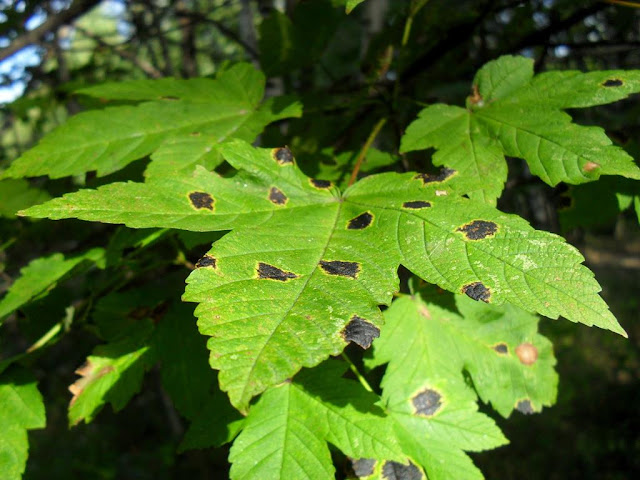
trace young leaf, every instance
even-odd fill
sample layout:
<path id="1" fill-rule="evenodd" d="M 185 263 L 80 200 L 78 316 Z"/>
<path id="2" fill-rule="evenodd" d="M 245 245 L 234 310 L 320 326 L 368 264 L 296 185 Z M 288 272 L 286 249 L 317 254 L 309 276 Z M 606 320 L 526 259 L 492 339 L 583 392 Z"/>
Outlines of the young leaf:
<path id="1" fill-rule="evenodd" d="M 619 175 L 640 180 L 640 170 L 626 152 L 612 144 L 601 128 L 578 126 L 560 109 L 585 107 L 613 102 L 640 91 L 640 71 L 610 71 L 583 73 L 574 71 L 550 72 L 533 77 L 533 60 L 522 57 L 504 56 L 485 65 L 475 76 L 473 93 L 467 100 L 467 109 L 441 105 L 428 106 L 408 128 L 402 140 L 401 152 L 405 152 L 433 147 L 438 149 L 433 162 L 456 170 L 481 173 L 491 167 L 498 169 L 498 174 L 483 176 L 469 176 L 456 188 L 456 192 L 469 194 L 493 204 L 500 193 L 506 176 L 506 166 L 500 157 L 507 155 L 525 159 L 533 173 L 552 186 L 562 182 L 577 184 L 593 181 L 603 175 Z"/>
<path id="2" fill-rule="evenodd" d="M 443 311 L 437 310 L 409 297 L 404 297 L 395 301 L 385 313 L 387 323 L 373 349 L 373 358 L 368 365 L 375 366 L 388 363 L 381 385 L 383 389 L 382 397 L 389 415 L 393 418 L 395 430 L 404 452 L 423 466 L 429 479 L 479 479 L 484 478 L 463 451 L 480 451 L 508 443 L 492 419 L 477 411 L 476 396 L 472 389 L 466 384 L 462 374 L 464 362 L 458 355 L 463 355 L 455 327 L 448 325 Z"/>
<path id="3" fill-rule="evenodd" d="M 452 195 L 447 175 L 401 174 L 390 173 L 370 176 L 350 187 L 343 195 L 329 183 L 310 179 L 298 170 L 289 149 L 255 149 L 243 142 L 233 140 L 220 147 L 227 161 L 242 173 L 228 179 L 199 168 L 191 177 L 170 179 L 144 184 L 111 184 L 94 191 L 79 191 L 25 211 L 29 216 L 57 218 L 75 217 L 87 220 L 124 223 L 133 227 L 173 227 L 198 231 L 234 229 L 215 244 L 189 278 L 184 300 L 201 303 L 196 310 L 200 332 L 210 336 L 211 365 L 220 371 L 220 383 L 236 407 L 246 411 L 250 398 L 294 375 L 302 366 L 310 367 L 341 351 L 350 340 L 366 348 L 376 336 L 382 320 L 378 305 L 390 303 L 392 293 L 398 289 L 397 269 L 400 263 L 429 282 L 482 301 L 500 304 L 506 302 L 555 318 L 561 315 L 571 320 L 624 333 L 597 293 L 600 289 L 591 272 L 581 265 L 582 255 L 556 235 L 533 230 L 527 222 L 515 216 L 503 214 L 492 207 Z"/>
<path id="4" fill-rule="evenodd" d="M 232 463 L 231 479 L 278 479 L 287 478 L 324 480 L 335 476 L 327 441 L 352 458 L 390 459 L 402 462 L 405 458 L 398 446 L 389 421 L 374 404 L 378 400 L 377 396 L 366 391 L 356 382 L 339 378 L 344 371 L 343 365 L 335 361 L 330 361 L 321 366 L 301 373 L 294 382 L 287 382 L 265 392 L 247 417 L 245 427 L 232 446 L 229 459 Z"/>
<path id="5" fill-rule="evenodd" d="M 26 371 L 14 369 L 0 374 L 0 437 L 0 471 L 4 480 L 20 480 L 25 468 L 28 452 L 28 445 L 27 430 L 45 428 L 45 410 L 42 397 L 37 388 L 37 383 Z"/>
<path id="6" fill-rule="evenodd" d="M 149 320 L 136 322 L 128 331 L 123 332 L 122 339 L 111 343 L 99 346 L 95 349 L 94 354 L 88 357 L 86 363 L 75 372 L 81 377 L 68 388 L 73 395 L 68 412 L 70 425 L 75 425 L 84 420 L 88 423 L 92 421 L 103 406 L 105 402 L 111 403 L 115 411 L 120 411 L 140 388 L 145 371 L 152 365 L 155 360 L 150 341 L 153 330 L 153 325 Z"/>
<path id="7" fill-rule="evenodd" d="M 37 145 L 12 163 L 2 176 L 14 178 L 43 175 L 55 178 L 78 174 L 94 170 L 101 176 L 117 171 L 129 163 L 152 153 L 166 140 L 177 137 L 182 138 L 191 135 L 212 135 L 217 143 L 231 137 L 252 140 L 269 123 L 281 118 L 300 115 L 300 106 L 289 98 L 271 99 L 260 106 L 259 101 L 264 90 L 264 77 L 248 64 L 239 64 L 222 73 L 217 80 L 165 80 L 157 84 L 152 81 L 141 81 L 128 83 L 121 97 L 110 86 L 98 87 L 87 92 L 98 95 L 113 92 L 113 96 L 120 98 L 129 96 L 136 99 L 157 99 L 137 106 L 121 106 L 78 114 L 47 136 Z M 159 92 L 164 92 L 161 100 L 157 100 Z"/>
<path id="8" fill-rule="evenodd" d="M 63 255 L 59 253 L 33 260 L 20 271 L 21 275 L 12 285 L 0 303 L 0 325 L 3 318 L 35 298 L 54 288 L 56 284 L 77 266 L 86 260 L 89 265 L 103 263 L 104 249 L 96 248 L 79 255 L 65 259 Z"/>

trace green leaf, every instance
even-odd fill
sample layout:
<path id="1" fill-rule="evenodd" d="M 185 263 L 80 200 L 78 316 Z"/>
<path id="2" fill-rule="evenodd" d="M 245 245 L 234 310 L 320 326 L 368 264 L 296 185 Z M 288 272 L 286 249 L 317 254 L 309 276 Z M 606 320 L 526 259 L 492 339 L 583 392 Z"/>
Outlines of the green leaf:
<path id="1" fill-rule="evenodd" d="M 141 81 L 96 87 L 87 92 L 98 95 L 102 94 L 119 98 L 156 99 L 136 106 L 121 106 L 78 114 L 47 136 L 36 146 L 17 159 L 3 174 L 5 178 L 45 175 L 55 178 L 96 170 L 100 177 L 121 169 L 129 163 L 152 153 L 166 140 L 201 135 L 213 139 L 214 143 L 233 137 L 251 140 L 269 123 L 281 118 L 300 115 L 300 106 L 290 98 L 284 97 L 271 99 L 260 106 L 259 102 L 264 90 L 264 77 L 249 64 L 238 64 L 221 74 L 218 79 L 177 80 Z M 121 85 L 123 90 L 121 95 L 116 92 Z"/>
<path id="2" fill-rule="evenodd" d="M 88 357 L 84 365 L 75 372 L 82 377 L 68 388 L 73 395 L 68 412 L 70 425 L 75 425 L 83 420 L 88 423 L 92 421 L 106 402 L 110 402 L 115 412 L 124 408 L 134 394 L 139 391 L 144 373 L 155 361 L 154 354 L 150 340 L 153 332 L 153 326 L 151 320 L 144 320 L 134 324 L 126 331 L 122 333 L 122 339 L 96 347 L 92 355 Z"/>
<path id="3" fill-rule="evenodd" d="M 232 463 L 231 478 L 235 480 L 246 479 L 323 479 L 334 478 L 335 472 L 326 442 L 330 442 L 347 455 L 354 458 L 392 459 L 402 461 L 404 456 L 398 446 L 389 421 L 374 404 L 378 400 L 377 396 L 366 391 L 356 382 L 339 378 L 344 371 L 344 366 L 334 360 L 321 366 L 301 373 L 294 382 L 287 382 L 264 393 L 247 418 L 245 427 L 232 446 L 229 459 Z"/>
<path id="4" fill-rule="evenodd" d="M 435 165 L 444 165 L 459 172 L 461 179 L 457 191 L 494 204 L 502 189 L 506 175 L 506 165 L 502 156 L 507 155 L 525 159 L 533 173 L 552 186 L 562 182 L 577 184 L 593 181 L 603 175 L 619 175 L 640 180 L 640 170 L 626 152 L 613 144 L 601 128 L 580 126 L 571 122 L 571 117 L 560 109 L 585 107 L 613 102 L 640 91 L 640 71 L 608 71 L 584 73 L 573 71 L 544 73 L 533 77 L 533 60 L 520 57 L 504 56 L 485 65 L 475 76 L 473 93 L 467 100 L 467 109 L 441 105 L 428 106 L 408 128 L 402 140 L 401 151 L 405 152 L 433 147 L 438 150 L 433 160 Z"/>
<path id="5" fill-rule="evenodd" d="M 59 253 L 33 260 L 21 270 L 21 276 L 14 282 L 0 302 L 0 321 L 9 314 L 36 298 L 44 295 L 77 266 L 87 261 L 86 265 L 98 264 L 100 266 L 104 260 L 104 250 L 100 248 L 94 248 L 82 254 L 67 258 Z"/>
<path id="6" fill-rule="evenodd" d="M 51 198 L 46 191 L 31 187 L 28 181 L 21 179 L 9 179 L 0 181 L 0 198 L 2 201 L 0 204 L 0 217 L 14 218 L 17 211 L 27 208 L 33 205 L 45 202 Z"/>
<path id="7" fill-rule="evenodd" d="M 0 471 L 4 480 L 20 480 L 24 471 L 28 454 L 28 443 L 27 430 L 44 428 L 46 423 L 45 416 L 45 410 L 42 397 L 37 388 L 37 383 L 27 371 L 13 369 L 0 375 L 0 432 Z"/>
<path id="8" fill-rule="evenodd" d="M 215 243 L 189 278 L 184 300 L 200 303 L 196 310 L 200 333 L 210 336 L 211 366 L 220 370 L 220 384 L 235 406 L 245 412 L 252 397 L 294 375 L 302 366 L 311 367 L 340 352 L 350 340 L 368 348 L 382 322 L 379 305 L 389 304 L 393 293 L 398 290 L 397 270 L 400 263 L 426 280 L 454 292 L 463 292 L 475 299 L 498 304 L 509 302 L 526 310 L 597 326 L 625 334 L 597 293 L 600 289 L 591 272 L 581 265 L 582 255 L 556 235 L 534 230 L 523 219 L 499 212 L 495 208 L 453 195 L 447 177 L 390 173 L 370 176 L 352 186 L 343 194 L 326 182 L 312 181 L 298 170 L 288 149 L 256 149 L 241 141 L 232 141 L 220 146 L 223 156 L 241 173 L 228 179 L 199 168 L 191 177 L 163 179 L 149 183 L 115 184 L 71 194 L 25 211 L 30 216 L 56 218 L 76 217 L 81 219 L 123 223 L 133 227 L 167 227 L 197 230 L 234 230 Z"/>
<path id="9" fill-rule="evenodd" d="M 347 14 L 350 14 L 356 6 L 360 5 L 359 4 L 364 2 L 364 0 L 346 0 L 345 9 Z"/>
<path id="10" fill-rule="evenodd" d="M 382 397 L 388 413 L 394 419 L 396 432 L 404 452 L 424 466 L 428 479 L 484 478 L 462 451 L 478 451 L 504 445 L 507 441 L 491 418 L 477 411 L 476 396 L 472 388 L 466 384 L 462 373 L 465 362 L 460 356 L 465 354 L 455 327 L 447 322 L 448 313 L 426 305 L 417 299 L 405 297 L 395 301 L 385 313 L 386 324 L 374 346 L 373 358 L 368 364 L 375 366 L 388 363 L 381 385 L 383 389 Z"/>

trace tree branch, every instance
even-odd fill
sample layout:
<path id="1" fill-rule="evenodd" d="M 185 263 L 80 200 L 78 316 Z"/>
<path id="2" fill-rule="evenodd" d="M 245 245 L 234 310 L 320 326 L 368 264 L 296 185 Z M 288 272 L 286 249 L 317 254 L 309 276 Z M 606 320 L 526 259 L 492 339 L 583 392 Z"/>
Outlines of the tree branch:
<path id="1" fill-rule="evenodd" d="M 46 34 L 56 30 L 62 25 L 73 22 L 77 18 L 99 3 L 101 0 L 75 0 L 68 9 L 61 11 L 54 15 L 48 17 L 40 26 L 21 35 L 14 39 L 7 47 L 0 49 L 0 62 L 29 45 L 36 43 Z"/>

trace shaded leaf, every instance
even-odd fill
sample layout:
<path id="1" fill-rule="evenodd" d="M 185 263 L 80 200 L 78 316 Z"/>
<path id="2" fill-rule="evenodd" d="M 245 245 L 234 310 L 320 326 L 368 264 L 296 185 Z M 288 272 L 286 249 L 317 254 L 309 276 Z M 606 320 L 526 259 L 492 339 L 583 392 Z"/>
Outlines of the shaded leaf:
<path id="1" fill-rule="evenodd" d="M 37 188 L 31 187 L 28 181 L 21 179 L 9 179 L 0 181 L 0 217 L 14 218 L 17 211 L 27 208 L 33 205 L 45 202 L 51 198 L 49 194 L 45 191 Z"/>

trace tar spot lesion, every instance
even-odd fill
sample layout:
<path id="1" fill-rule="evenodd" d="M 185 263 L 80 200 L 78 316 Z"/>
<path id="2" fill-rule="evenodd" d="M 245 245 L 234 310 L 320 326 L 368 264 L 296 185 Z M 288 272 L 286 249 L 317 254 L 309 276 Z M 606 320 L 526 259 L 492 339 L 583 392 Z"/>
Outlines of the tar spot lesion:
<path id="1" fill-rule="evenodd" d="M 504 355 L 508 354 L 508 348 L 507 344 L 503 343 L 498 343 L 491 348 L 496 352 L 501 355 Z"/>
<path id="2" fill-rule="evenodd" d="M 257 268 L 258 279 L 267 279 L 285 282 L 292 279 L 299 278 L 296 274 L 291 272 L 285 271 L 272 265 L 261 262 L 259 262 Z"/>
<path id="3" fill-rule="evenodd" d="M 442 397 L 440 393 L 433 389 L 427 388 L 417 393 L 411 400 L 412 404 L 414 408 L 415 414 L 428 417 L 432 416 L 439 411 L 442 406 Z"/>
<path id="4" fill-rule="evenodd" d="M 294 157 L 290 149 L 286 147 L 276 148 L 271 151 L 271 155 L 278 164 L 282 165 L 293 164 L 294 162 Z"/>
<path id="5" fill-rule="evenodd" d="M 383 466 L 382 471 L 382 478 L 385 480 L 422 480 L 424 477 L 421 471 L 411 462 L 407 465 L 392 461 L 386 461 Z"/>
<path id="6" fill-rule="evenodd" d="M 327 189 L 331 187 L 332 186 L 332 182 L 330 181 L 311 178 L 310 177 L 309 181 L 312 186 L 318 189 Z"/>
<path id="7" fill-rule="evenodd" d="M 195 265 L 196 268 L 211 267 L 215 269 L 217 265 L 217 259 L 214 257 L 208 254 L 206 254 L 199 260 L 198 261 Z"/>
<path id="8" fill-rule="evenodd" d="M 450 178 L 455 174 L 456 174 L 456 170 L 451 169 L 446 167 L 441 169 L 439 173 L 435 174 L 430 174 L 422 173 L 418 174 L 413 178 L 422 180 L 423 184 L 436 183 L 440 183 L 445 181 Z"/>
<path id="9" fill-rule="evenodd" d="M 457 231 L 464 233 L 465 237 L 470 240 L 481 240 L 487 237 L 495 235 L 498 229 L 498 227 L 496 223 L 489 221 L 479 220 L 475 220 L 458 228 Z"/>
<path id="10" fill-rule="evenodd" d="M 620 79 L 615 78 L 613 79 L 609 79 L 605 81 L 602 85 L 605 87 L 619 87 L 623 85 L 623 81 Z"/>
<path id="11" fill-rule="evenodd" d="M 368 227 L 372 224 L 373 218 L 373 214 L 370 212 L 365 212 L 351 219 L 347 224 L 347 228 L 351 230 L 359 230 L 364 229 Z"/>
<path id="12" fill-rule="evenodd" d="M 375 467 L 376 461 L 375 459 L 361 458 L 359 459 L 351 459 L 351 461 L 353 472 L 357 477 L 365 477 L 369 476 L 373 474 Z"/>
<path id="13" fill-rule="evenodd" d="M 281 190 L 276 187 L 271 187 L 270 191 L 269 192 L 269 200 L 273 203 L 277 205 L 284 205 L 288 202 L 288 198 Z"/>
<path id="14" fill-rule="evenodd" d="M 536 412 L 530 400 L 529 399 L 525 399 L 523 400 L 519 400 L 516 404 L 516 410 L 526 415 L 532 414 Z"/>
<path id="15" fill-rule="evenodd" d="M 357 344 L 364 349 L 368 349 L 375 338 L 379 338 L 380 334 L 380 329 L 365 319 L 355 315 L 351 317 L 349 322 L 342 331 L 342 336 L 346 342 L 352 342 Z"/>
<path id="16" fill-rule="evenodd" d="M 331 261 L 321 260 L 319 264 L 322 270 L 329 275 L 333 275 L 353 278 L 356 279 L 360 271 L 360 264 L 356 262 L 338 261 Z"/>
<path id="17" fill-rule="evenodd" d="M 403 203 L 403 208 L 412 209 L 420 209 L 432 207 L 430 202 L 422 201 L 409 201 Z"/>
<path id="18" fill-rule="evenodd" d="M 490 289 L 480 282 L 474 282 L 466 285 L 462 288 L 462 292 L 474 300 L 478 301 L 482 301 L 486 303 L 489 303 L 491 295 Z"/>
<path id="19" fill-rule="evenodd" d="M 209 193 L 203 192 L 191 192 L 188 196 L 191 204 L 194 208 L 198 209 L 202 209 L 213 210 L 214 199 Z"/>

